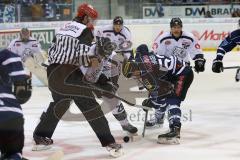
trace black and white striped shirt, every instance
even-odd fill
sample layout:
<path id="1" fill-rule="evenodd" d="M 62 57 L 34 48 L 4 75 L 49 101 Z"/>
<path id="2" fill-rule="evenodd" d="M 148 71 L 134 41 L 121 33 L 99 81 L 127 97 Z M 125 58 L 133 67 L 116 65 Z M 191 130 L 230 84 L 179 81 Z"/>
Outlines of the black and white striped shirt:
<path id="1" fill-rule="evenodd" d="M 91 53 L 88 52 L 90 48 L 91 43 L 93 39 L 93 35 L 91 30 L 84 25 L 83 24 L 73 21 L 69 23 L 68 23 L 62 28 L 56 34 L 52 44 L 48 51 L 49 56 L 48 57 L 49 64 L 70 64 L 80 66 L 89 66 L 90 62 L 89 58 Z"/>

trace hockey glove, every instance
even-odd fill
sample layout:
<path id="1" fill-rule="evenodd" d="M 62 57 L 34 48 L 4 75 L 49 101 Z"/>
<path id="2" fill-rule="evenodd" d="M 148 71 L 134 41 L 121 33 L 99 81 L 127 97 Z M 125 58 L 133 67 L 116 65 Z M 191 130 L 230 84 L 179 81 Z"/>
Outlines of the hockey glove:
<path id="1" fill-rule="evenodd" d="M 223 64 L 221 60 L 214 59 L 213 62 L 212 67 L 212 71 L 216 73 L 224 72 L 223 71 Z"/>
<path id="2" fill-rule="evenodd" d="M 108 78 L 103 74 L 102 73 L 99 77 L 98 82 L 97 80 L 97 84 L 102 85 L 108 84 L 106 83 L 109 81 L 111 80 Z"/>
<path id="3" fill-rule="evenodd" d="M 151 100 L 152 99 L 146 99 L 142 102 L 142 106 L 149 107 L 150 108 L 154 108 L 155 107 Z M 142 110 L 147 111 L 145 109 Z"/>
<path id="4" fill-rule="evenodd" d="M 198 72 L 203 72 L 205 69 L 205 64 L 206 60 L 203 58 L 197 58 L 199 59 L 195 59 L 195 67 L 194 65 L 195 72 L 200 73 Z"/>
<path id="5" fill-rule="evenodd" d="M 20 104 L 24 104 L 25 103 L 30 99 L 32 92 L 31 78 L 29 77 L 24 80 L 20 81 L 18 81 L 14 82 L 14 95 L 15 95 L 17 100 Z"/>

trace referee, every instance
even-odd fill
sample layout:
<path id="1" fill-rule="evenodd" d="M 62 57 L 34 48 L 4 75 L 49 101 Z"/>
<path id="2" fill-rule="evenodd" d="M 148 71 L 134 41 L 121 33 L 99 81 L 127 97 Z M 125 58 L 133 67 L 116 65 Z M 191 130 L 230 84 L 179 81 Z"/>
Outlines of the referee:
<path id="1" fill-rule="evenodd" d="M 50 65 L 47 68 L 49 88 L 52 94 L 53 102 L 50 103 L 47 110 L 43 112 L 40 118 L 40 122 L 37 126 L 33 134 L 33 137 L 36 144 L 32 150 L 41 150 L 48 149 L 53 142 L 51 138 L 59 120 L 70 106 L 70 102 L 73 100 L 78 107 L 82 112 L 99 139 L 103 147 L 115 145 L 121 148 L 121 146 L 115 143 L 115 140 L 111 134 L 108 124 L 99 104 L 97 103 L 91 90 L 82 89 L 79 85 L 83 85 L 84 83 L 82 79 L 83 75 L 79 68 L 80 66 L 91 67 L 98 67 L 99 61 L 95 55 L 90 55 L 89 49 L 93 38 L 91 23 L 94 20 L 98 17 L 97 11 L 91 6 L 85 3 L 78 7 L 77 15 L 72 22 L 68 23 L 57 32 L 54 38 L 51 46 L 48 52 L 49 56 L 48 60 Z"/>

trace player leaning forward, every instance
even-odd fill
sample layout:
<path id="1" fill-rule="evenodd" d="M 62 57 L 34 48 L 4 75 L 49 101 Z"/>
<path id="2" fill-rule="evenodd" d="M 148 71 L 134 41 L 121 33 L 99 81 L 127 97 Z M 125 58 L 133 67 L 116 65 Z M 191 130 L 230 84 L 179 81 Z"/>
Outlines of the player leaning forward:
<path id="1" fill-rule="evenodd" d="M 160 134 L 158 137 L 158 142 L 166 144 L 179 144 L 181 125 L 181 113 L 180 104 L 184 99 L 193 79 L 193 72 L 190 66 L 187 65 L 182 61 L 177 60 L 176 56 L 171 56 L 157 55 L 152 52 L 148 52 L 148 47 L 144 44 L 137 47 L 135 61 L 124 61 L 125 64 L 123 68 L 123 73 L 127 78 L 135 76 L 141 80 L 144 86 L 148 91 L 150 96 L 149 99 L 144 100 L 142 104 L 145 106 L 150 107 L 159 108 L 158 102 L 163 99 L 168 107 L 168 118 L 170 131 L 165 134 Z"/>
<path id="2" fill-rule="evenodd" d="M 170 24 L 171 31 L 165 32 L 161 35 L 155 39 L 153 46 L 153 52 L 158 55 L 163 55 L 168 57 L 173 56 L 173 55 L 177 57 L 177 59 L 186 63 L 186 65 L 190 65 L 190 59 L 194 60 L 195 64 L 194 68 L 197 73 L 202 72 L 204 71 L 205 67 L 205 62 L 204 55 L 203 55 L 199 44 L 197 40 L 193 35 L 192 33 L 188 32 L 182 30 L 182 22 L 180 18 L 172 18 Z M 164 97 L 163 99 L 159 99 L 157 103 L 154 104 L 159 107 L 155 110 L 155 117 L 148 121 L 146 125 L 147 127 L 160 126 L 162 125 L 164 121 L 164 117 L 168 104 L 166 103 Z M 173 79 L 172 78 L 172 82 L 179 86 L 179 93 L 184 93 L 185 96 L 187 94 L 187 90 L 185 90 L 184 83 L 180 83 L 186 79 L 185 75 L 178 78 L 182 81 L 177 81 Z M 184 99 L 183 97 L 182 102 Z M 180 105 L 177 106 L 180 107 Z"/>
<path id="3" fill-rule="evenodd" d="M 129 59 L 133 58 L 132 43 L 132 38 L 130 30 L 125 26 L 122 24 L 124 24 L 123 19 L 121 16 L 116 16 L 113 20 L 113 24 L 111 25 L 103 26 L 100 28 L 96 29 L 95 33 L 97 39 L 100 38 L 109 39 L 111 43 L 115 46 L 116 46 L 110 57 L 105 60 L 103 64 L 103 68 L 102 73 L 99 81 L 103 81 L 103 77 L 106 82 L 112 81 L 111 82 L 116 86 L 118 86 L 118 80 L 121 73 L 121 63 L 120 59 L 123 59 L 117 56 L 117 54 L 121 54 L 125 59 Z M 137 128 L 130 124 L 130 123 L 127 118 L 127 114 L 121 101 L 115 98 L 111 98 L 103 97 L 103 100 L 109 104 L 114 108 L 112 112 L 114 116 L 120 123 L 124 131 L 126 131 L 132 134 L 134 134 L 138 132 Z"/>
<path id="4" fill-rule="evenodd" d="M 26 75 L 22 65 L 21 58 L 17 55 L 10 51 L 5 49 L 5 50 L 0 51 L 0 153 L 1 151 L 0 158 L 2 160 L 22 160 L 22 151 L 24 144 L 24 122 L 23 113 L 20 105 L 28 101 L 31 95 L 31 81 L 30 76 Z M 14 89 L 11 88 L 14 86 Z"/>
<path id="5" fill-rule="evenodd" d="M 48 52 L 49 56 L 48 60 L 50 65 L 47 68 L 49 88 L 52 94 L 53 100 L 49 105 L 47 111 L 42 113 L 40 120 L 41 120 L 34 132 L 34 140 L 37 145 L 39 144 L 48 145 L 54 143 L 51 139 L 53 133 L 59 121 L 70 105 L 70 102 L 73 100 L 77 106 L 82 112 L 97 136 L 103 147 L 107 147 L 107 148 L 112 156 L 118 156 L 118 153 L 121 152 L 121 145 L 116 143 L 114 138 L 111 134 L 107 121 L 99 105 L 96 101 L 92 91 L 86 88 L 82 88 L 83 86 L 88 87 L 86 83 L 83 80 L 83 75 L 79 67 L 81 66 L 97 68 L 100 64 L 101 59 L 101 55 L 90 55 L 89 49 L 93 38 L 93 34 L 91 28 L 87 27 L 98 15 L 96 10 L 91 6 L 87 4 L 83 4 L 78 7 L 78 11 L 77 15 L 72 22 L 66 24 L 56 35 Z"/>

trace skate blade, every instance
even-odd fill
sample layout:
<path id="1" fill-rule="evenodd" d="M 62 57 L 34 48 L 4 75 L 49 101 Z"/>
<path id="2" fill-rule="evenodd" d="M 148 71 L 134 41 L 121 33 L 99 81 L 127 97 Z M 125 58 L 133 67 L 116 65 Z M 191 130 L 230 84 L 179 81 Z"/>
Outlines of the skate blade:
<path id="1" fill-rule="evenodd" d="M 171 146 L 171 144 L 175 145 L 180 144 L 180 138 L 175 138 L 177 137 L 171 138 L 166 138 L 162 137 L 164 138 L 158 138 L 158 141 L 156 141 L 160 144 L 170 144 Z"/>
<path id="2" fill-rule="evenodd" d="M 109 151 L 110 155 L 111 156 L 115 158 L 117 158 L 123 155 L 124 155 L 123 149 L 117 149 L 119 150 L 112 149 Z"/>
<path id="3" fill-rule="evenodd" d="M 32 151 L 41 151 L 50 149 L 53 147 L 50 145 L 34 145 L 32 149 Z"/>

